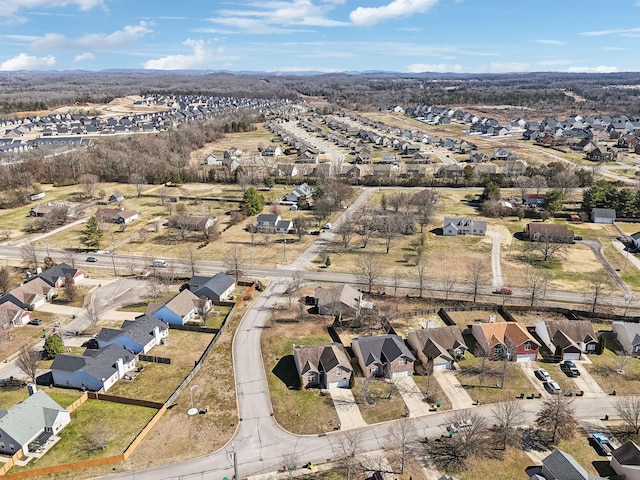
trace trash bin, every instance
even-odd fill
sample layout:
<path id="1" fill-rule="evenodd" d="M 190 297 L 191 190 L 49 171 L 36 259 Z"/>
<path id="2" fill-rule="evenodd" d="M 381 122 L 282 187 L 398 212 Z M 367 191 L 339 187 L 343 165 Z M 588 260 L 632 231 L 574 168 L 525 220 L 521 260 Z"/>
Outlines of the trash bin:
<path id="1" fill-rule="evenodd" d="M 441 405 L 441 401 L 437 401 L 435 405 L 436 405 L 437 408 L 440 408 L 442 404 Z"/>
<path id="2" fill-rule="evenodd" d="M 71 319 L 76 319 L 76 315 L 74 314 L 72 314 L 71 317 Z"/>

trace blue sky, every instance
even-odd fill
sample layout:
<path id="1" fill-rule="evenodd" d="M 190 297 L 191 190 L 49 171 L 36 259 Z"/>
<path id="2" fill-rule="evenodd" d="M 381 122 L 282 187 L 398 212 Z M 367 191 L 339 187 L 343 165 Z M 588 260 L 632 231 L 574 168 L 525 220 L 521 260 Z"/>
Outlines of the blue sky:
<path id="1" fill-rule="evenodd" d="M 587 72 L 640 71 L 640 0 L 570 0 L 566 1 L 474 0 L 192 0 L 185 1 L 139 0 L 0 0 L 0 71 L 23 70 L 182 69 L 279 72 L 312 71 L 328 72 L 381 70 L 407 73 L 426 72 L 493 73 L 542 71 Z"/>

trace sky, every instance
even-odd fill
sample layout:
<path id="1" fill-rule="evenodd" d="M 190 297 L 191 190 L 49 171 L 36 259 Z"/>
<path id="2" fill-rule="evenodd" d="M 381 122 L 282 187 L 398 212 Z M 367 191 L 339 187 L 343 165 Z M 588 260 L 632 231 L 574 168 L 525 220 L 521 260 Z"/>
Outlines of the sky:
<path id="1" fill-rule="evenodd" d="M 563 1 L 489 0 L 207 0 L 170 1 L 160 0 L 0 0 L 0 71 L 33 70 L 79 70 L 130 69 L 291 72 L 346 72 L 383 71 L 407 73 L 431 72 L 492 73 L 552 71 L 561 72 L 640 72 L 640 0 L 567 0 Z"/>

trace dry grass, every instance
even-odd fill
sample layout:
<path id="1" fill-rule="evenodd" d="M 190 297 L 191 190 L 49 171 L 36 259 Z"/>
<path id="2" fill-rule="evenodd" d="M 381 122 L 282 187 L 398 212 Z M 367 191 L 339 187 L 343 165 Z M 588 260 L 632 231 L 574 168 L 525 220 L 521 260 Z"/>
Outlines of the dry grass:
<path id="1" fill-rule="evenodd" d="M 589 355 L 588 357 L 592 363 L 584 365 L 604 391 L 609 392 L 616 390 L 617 393 L 625 395 L 629 394 L 636 395 L 640 392 L 640 361 L 635 358 L 628 358 L 623 368 L 625 374 L 619 373 L 621 365 L 621 357 L 614 352 L 621 349 L 612 334 L 605 334 L 605 343 L 606 347 L 601 355 Z"/>
<path id="2" fill-rule="evenodd" d="M 428 393 L 429 391 L 428 399 L 429 403 L 433 404 L 439 401 L 441 405 L 438 410 L 450 410 L 452 407 L 451 402 L 449 398 L 441 387 L 437 380 L 431 376 L 414 375 L 413 378 L 416 384 L 422 392 L 426 392 L 428 387 Z"/>
<path id="3" fill-rule="evenodd" d="M 463 330 L 467 328 L 468 325 L 478 321 L 488 322 L 493 314 L 494 315 L 497 322 L 502 322 L 506 320 L 496 311 L 488 310 L 460 311 L 447 311 L 447 312 L 459 328 Z"/>
<path id="4" fill-rule="evenodd" d="M 396 387 L 392 382 L 385 380 L 374 380 L 370 383 L 369 398 L 367 403 L 362 394 L 362 389 L 365 379 L 361 377 L 356 377 L 352 389 L 353 394 L 359 409 L 365 422 L 371 424 L 393 420 L 408 416 L 409 412 L 401 396 Z"/>
<path id="5" fill-rule="evenodd" d="M 468 469 L 455 475 L 461 480 L 473 480 L 489 478 L 493 480 L 507 480 L 524 479 L 528 478 L 525 472 L 526 468 L 532 465 L 531 459 L 521 450 L 516 448 L 508 447 L 500 458 L 492 459 L 478 459 L 471 463 Z"/>

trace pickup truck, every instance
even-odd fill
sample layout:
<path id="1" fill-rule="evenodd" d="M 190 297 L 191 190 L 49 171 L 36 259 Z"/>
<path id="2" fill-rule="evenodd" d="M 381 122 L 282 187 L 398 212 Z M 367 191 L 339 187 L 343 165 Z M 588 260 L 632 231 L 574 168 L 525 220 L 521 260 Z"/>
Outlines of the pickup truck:
<path id="1" fill-rule="evenodd" d="M 611 456 L 613 451 L 615 450 L 609 439 L 605 434 L 601 433 L 593 433 L 592 438 L 597 448 L 603 456 Z"/>
<path id="2" fill-rule="evenodd" d="M 503 287 L 493 291 L 494 294 L 505 295 L 512 295 L 512 293 L 513 293 L 511 289 L 504 287 Z"/>

